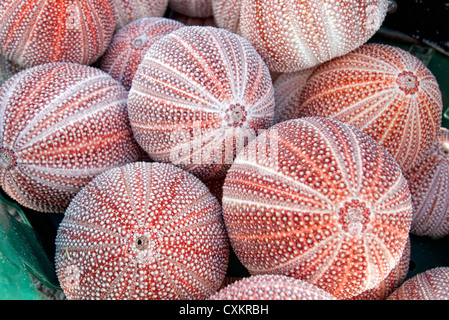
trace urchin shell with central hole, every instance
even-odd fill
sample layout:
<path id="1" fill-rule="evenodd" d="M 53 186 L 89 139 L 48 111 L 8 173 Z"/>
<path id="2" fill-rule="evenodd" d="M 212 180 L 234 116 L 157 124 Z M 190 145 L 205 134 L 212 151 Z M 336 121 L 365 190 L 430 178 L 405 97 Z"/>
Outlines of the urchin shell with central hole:
<path id="1" fill-rule="evenodd" d="M 139 66 L 133 80 L 128 100 L 128 110 L 131 124 L 136 140 L 152 159 L 159 162 L 172 163 L 194 174 L 204 181 L 222 176 L 230 166 L 237 152 L 261 131 L 271 126 L 274 114 L 274 91 L 269 70 L 255 49 L 245 39 L 226 30 L 213 27 L 187 26 L 174 31 L 152 45 Z"/>
<path id="2" fill-rule="evenodd" d="M 273 126 L 253 140 L 237 156 L 225 179 L 222 202 L 225 223 L 232 246 L 238 258 L 251 274 L 281 274 L 305 280 L 327 291 L 339 299 L 350 298 L 376 286 L 387 276 L 400 260 L 407 242 L 412 218 L 412 209 L 410 192 L 401 170 L 390 154 L 368 135 L 357 129 L 336 120 L 314 117 L 285 121 Z"/>
<path id="3" fill-rule="evenodd" d="M 137 162 L 118 168 L 114 168 L 97 177 L 72 200 L 58 229 L 56 240 L 56 271 L 62 288 L 68 299 L 115 299 L 120 300 L 143 299 L 204 299 L 215 293 L 221 285 L 227 269 L 229 244 L 222 218 L 220 205 L 200 180 L 187 172 L 170 164 Z"/>

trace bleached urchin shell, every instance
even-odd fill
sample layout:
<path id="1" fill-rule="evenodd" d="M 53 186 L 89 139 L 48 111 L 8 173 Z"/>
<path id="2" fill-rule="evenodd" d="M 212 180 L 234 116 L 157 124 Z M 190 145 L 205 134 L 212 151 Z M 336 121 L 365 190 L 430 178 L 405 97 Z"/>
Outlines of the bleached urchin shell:
<path id="1" fill-rule="evenodd" d="M 449 300 L 449 267 L 437 267 L 420 273 L 407 280 L 389 296 L 387 300 Z"/>
<path id="2" fill-rule="evenodd" d="M 142 18 L 151 17 L 160 17 L 164 16 L 168 6 L 168 0 L 114 0 L 116 13 L 116 30 L 117 30 L 130 23 L 134 21 Z"/>
<path id="3" fill-rule="evenodd" d="M 258 275 L 244 278 L 233 283 L 220 290 L 209 298 L 209 300 L 338 300 L 327 292 L 307 282 L 302 280 L 280 275 Z"/>
<path id="4" fill-rule="evenodd" d="M 102 58 L 100 68 L 111 75 L 115 79 L 122 83 L 127 90 L 131 90 L 132 80 L 138 67 L 151 45 L 169 33 L 184 26 L 181 22 L 161 17 L 149 17 L 139 19 L 131 22 L 116 32 L 113 37 L 110 45 Z"/>
<path id="5" fill-rule="evenodd" d="M 345 55 L 334 59 L 319 66 L 310 77 L 302 91 L 299 101 L 302 116 L 310 116 L 329 117 L 352 125 L 371 135 L 379 143 L 389 151 L 405 172 L 413 166 L 433 147 L 442 119 L 442 97 L 437 80 L 428 68 L 416 57 L 406 51 L 394 46 L 373 43 L 364 45 Z"/>
<path id="6" fill-rule="evenodd" d="M 23 67 L 32 67 L 40 64 L 54 62 L 69 62 L 90 65 L 104 53 L 112 37 L 115 28 L 114 7 L 113 0 L 89 0 L 57 1 L 37 0 L 33 1 L 21 0 L 1 0 L 0 5 L 0 53 L 13 62 Z"/>
<path id="7" fill-rule="evenodd" d="M 142 151 L 134 139 L 126 110 L 127 93 L 123 86 L 103 71 L 87 66 L 70 63 L 50 63 L 27 69 L 10 78 L 0 89 L 0 184 L 5 192 L 23 206 L 39 211 L 58 213 L 63 213 L 73 196 L 95 176 L 110 168 L 138 160 Z"/>
<path id="8" fill-rule="evenodd" d="M 305 280 L 327 291 L 339 299 L 348 299 L 376 286 L 387 276 L 400 260 L 408 238 L 412 215 L 411 196 L 405 179 L 400 168 L 388 152 L 362 131 L 335 120 L 323 118 L 302 118 L 283 122 L 273 126 L 253 140 L 239 153 L 227 174 L 223 189 L 223 213 L 228 234 L 234 251 L 239 259 L 252 275 L 263 274 L 281 274 Z"/>
<path id="9" fill-rule="evenodd" d="M 440 238 L 449 235 L 449 129 L 441 127 L 440 130 L 439 138 L 429 153 L 416 165 L 405 173 L 405 177 L 407 178 L 412 197 L 412 201 L 414 210 L 411 228 L 411 233 L 420 236 L 427 236 L 435 238 Z"/>
<path id="10" fill-rule="evenodd" d="M 318 0 L 314 1 L 292 0 L 243 0 L 241 5 L 240 20 L 240 34 L 251 42 L 265 60 L 270 70 L 278 72 L 293 72 L 312 67 L 336 57 L 346 54 L 367 42 L 380 27 L 387 13 L 389 0 L 348 0 L 330 1 Z"/>
<path id="11" fill-rule="evenodd" d="M 172 163 L 194 174 L 204 181 L 224 175 L 238 151 L 261 131 L 271 126 L 274 114 L 274 91 L 269 70 L 255 49 L 245 39 L 226 30 L 212 27 L 187 26 L 172 32 L 152 45 L 138 69 L 134 77 L 128 100 L 128 109 L 131 123 L 136 140 L 154 161 Z"/>
<path id="12" fill-rule="evenodd" d="M 202 182 L 192 175 L 170 164 L 138 162 L 110 170 L 99 176 L 80 191 L 71 203 L 58 229 L 56 240 L 56 271 L 62 288 L 68 299 L 115 299 L 119 300 L 142 299 L 204 299 L 215 293 L 221 285 L 227 269 L 229 245 L 221 214 L 221 207 Z"/>

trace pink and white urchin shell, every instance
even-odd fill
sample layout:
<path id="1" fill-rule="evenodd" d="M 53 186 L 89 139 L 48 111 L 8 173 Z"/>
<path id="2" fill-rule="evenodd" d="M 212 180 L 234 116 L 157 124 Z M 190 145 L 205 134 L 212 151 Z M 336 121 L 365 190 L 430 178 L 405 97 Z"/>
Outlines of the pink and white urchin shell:
<path id="1" fill-rule="evenodd" d="M 366 44 L 347 54 L 320 65 L 309 78 L 301 93 L 300 104 L 302 116 L 310 116 L 329 117 L 352 125 L 371 135 L 374 139 L 390 152 L 404 171 L 414 166 L 433 145 L 437 136 L 442 120 L 442 96 L 436 79 L 428 68 L 417 58 L 408 52 L 396 47 L 382 44 Z"/>
<path id="2" fill-rule="evenodd" d="M 231 284 L 222 289 L 210 297 L 209 300 L 337 300 L 333 295 L 307 282 L 302 280 L 280 275 L 255 275 L 257 276 L 246 277 Z"/>
<path id="3" fill-rule="evenodd" d="M 251 42 L 265 60 L 270 70 L 278 72 L 293 72 L 312 67 L 338 56 L 344 55 L 367 42 L 381 26 L 388 9 L 389 0 L 381 0 L 307 1 L 299 0 L 243 0 L 241 5 L 240 20 L 240 34 Z"/>
<path id="4" fill-rule="evenodd" d="M 172 10 L 190 17 L 202 18 L 209 17 L 213 16 L 212 4 L 212 0 L 168 0 L 168 7 Z"/>
<path id="5" fill-rule="evenodd" d="M 239 259 L 252 275 L 263 274 L 281 274 L 305 280 L 323 289 L 340 299 L 348 299 L 378 285 L 387 276 L 400 260 L 408 239 L 412 213 L 410 193 L 400 168 L 388 152 L 362 131 L 332 119 L 310 117 L 286 121 L 273 126 L 253 140 L 237 156 L 225 179 L 222 198 L 224 219 L 233 249 Z"/>
<path id="6" fill-rule="evenodd" d="M 388 296 L 402 284 L 406 278 L 409 271 L 411 252 L 411 244 L 409 239 L 404 250 L 401 258 L 399 262 L 393 269 L 385 279 L 378 285 L 374 288 L 366 291 L 352 298 L 352 300 L 384 300 L 388 298 Z"/>
<path id="7" fill-rule="evenodd" d="M 0 5 L 0 53 L 13 62 L 23 67 L 31 67 L 41 64 L 53 62 L 70 62 L 89 65 L 98 59 L 105 51 L 112 37 L 115 26 L 115 14 L 113 0 L 64 0 L 56 1 L 36 0 L 32 1 L 22 0 L 1 0 Z"/>
<path id="8" fill-rule="evenodd" d="M 0 184 L 5 192 L 23 206 L 39 211 L 58 213 L 64 212 L 70 201 L 77 192 L 97 175 L 108 169 L 134 161 L 140 158 L 142 151 L 134 139 L 126 110 L 127 93 L 123 86 L 106 73 L 92 67 L 69 63 L 50 63 L 27 69 L 10 78 L 0 89 Z"/>
<path id="9" fill-rule="evenodd" d="M 205 299 L 216 292 L 223 281 L 227 268 L 229 249 L 229 243 L 221 216 L 221 207 L 202 182 L 192 175 L 170 164 L 138 162 L 112 169 L 97 177 L 77 194 L 71 203 L 58 229 L 56 240 L 56 271 L 62 288 L 68 299 L 115 299 L 120 300 L 143 299 Z"/>
<path id="10" fill-rule="evenodd" d="M 174 20 L 161 17 L 151 17 L 147 18 L 142 18 L 132 22 L 117 31 L 113 36 L 111 44 L 102 58 L 100 68 L 111 75 L 115 79 L 122 83 L 127 90 L 131 90 L 132 80 L 137 70 L 138 66 L 142 61 L 149 48 L 155 42 L 171 32 L 184 26 L 185 25 Z"/>
<path id="11" fill-rule="evenodd" d="M 315 69 L 316 68 L 309 68 L 307 69 L 289 73 L 283 73 L 279 74 L 274 82 L 275 98 L 275 109 L 274 124 L 284 121 L 302 117 L 299 101 L 302 90 L 305 86 L 309 78 Z"/>
<path id="12" fill-rule="evenodd" d="M 212 5 L 213 15 L 216 23 L 218 27 L 223 28 L 234 33 L 239 34 L 239 27 L 241 6 L 244 0 L 212 0 Z"/>
<path id="13" fill-rule="evenodd" d="M 226 30 L 213 27 L 188 26 L 175 30 L 152 45 L 138 69 L 134 77 L 128 100 L 128 108 L 131 124 L 137 141 L 154 161 L 172 163 L 194 174 L 204 181 L 224 175 L 239 150 L 262 130 L 267 129 L 272 123 L 274 112 L 274 90 L 268 68 L 255 49 L 243 38 Z"/>
<path id="14" fill-rule="evenodd" d="M 164 16 L 168 6 L 168 0 L 150 0 L 152 1 L 144 0 L 112 0 L 115 2 L 116 16 L 116 30 L 117 30 L 130 23 L 134 21 L 142 18 L 153 17 L 160 17 Z"/>
<path id="15" fill-rule="evenodd" d="M 404 282 L 404 283 L 389 296 L 387 300 L 449 300 L 449 267 L 437 267 L 418 274 Z"/>
<path id="16" fill-rule="evenodd" d="M 412 201 L 414 210 L 411 228 L 411 233 L 420 236 L 429 236 L 435 238 L 440 238 L 449 235 L 449 130 L 441 127 L 438 142 L 431 150 L 416 166 L 404 173 L 407 178 L 412 197 Z"/>

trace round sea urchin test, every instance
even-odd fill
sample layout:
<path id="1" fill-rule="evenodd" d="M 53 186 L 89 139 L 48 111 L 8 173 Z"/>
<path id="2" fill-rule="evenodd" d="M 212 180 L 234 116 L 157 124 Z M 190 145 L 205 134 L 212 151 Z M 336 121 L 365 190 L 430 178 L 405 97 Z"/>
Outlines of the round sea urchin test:
<path id="1" fill-rule="evenodd" d="M 101 61 L 101 69 L 109 74 L 115 79 L 122 83 L 127 90 L 131 90 L 132 80 L 137 70 L 138 66 L 142 61 L 146 53 L 153 43 L 171 32 L 184 26 L 183 24 L 174 20 L 160 17 L 150 17 L 148 18 L 142 18 L 132 22 L 117 31 L 114 35 L 111 43 Z"/>
<path id="2" fill-rule="evenodd" d="M 96 178 L 73 199 L 59 227 L 56 242 L 56 268 L 59 281 L 68 299 L 115 299 L 119 300 L 142 299 L 204 299 L 215 293 L 223 281 L 227 268 L 229 245 L 221 214 L 221 207 L 202 182 L 192 175 L 170 164 L 137 162 L 104 173 Z"/>
<path id="3" fill-rule="evenodd" d="M 352 125 L 371 135 L 374 139 L 389 151 L 404 171 L 414 166 L 433 145 L 442 122 L 442 96 L 436 79 L 428 68 L 417 58 L 410 53 L 394 46 L 379 44 L 366 44 L 343 56 L 334 59 L 319 66 L 310 77 L 302 91 L 299 101 L 302 116 L 310 116 L 329 117 Z"/>
<path id="4" fill-rule="evenodd" d="M 113 0 L 36 0 L 32 1 L 22 0 L 1 0 L 0 5 L 0 53 L 13 62 L 24 67 L 30 67 L 45 63 L 56 62 L 71 62 L 89 65 L 99 58 L 105 51 L 112 37 L 115 28 L 114 7 Z"/>
<path id="5" fill-rule="evenodd" d="M 50 63 L 27 69 L 10 78 L 0 89 L 0 185 L 6 193 L 23 206 L 39 211 L 59 213 L 63 212 L 75 194 L 95 176 L 110 168 L 138 160 L 142 152 L 133 137 L 126 109 L 127 93 L 123 86 L 103 71 L 83 65 L 68 63 Z"/>
<path id="6" fill-rule="evenodd" d="M 150 0 L 152 1 L 144 0 L 114 0 L 115 4 L 116 16 L 116 30 L 117 30 L 130 23 L 134 21 L 142 18 L 153 17 L 162 17 L 167 9 L 168 4 L 168 0 Z"/>
<path id="7" fill-rule="evenodd" d="M 209 298 L 211 300 L 336 300 L 336 298 L 327 292 L 307 282 L 302 280 L 280 275 L 258 275 L 245 278 L 237 281 L 227 286 Z"/>
<path id="8" fill-rule="evenodd" d="M 362 131 L 335 120 L 311 117 L 285 121 L 273 126 L 253 140 L 238 154 L 225 179 L 222 202 L 225 222 L 233 249 L 239 259 L 252 275 L 263 274 L 281 274 L 305 280 L 327 291 L 339 299 L 347 299 L 376 286 L 387 276 L 400 260 L 408 238 L 412 214 L 410 193 L 400 168 L 388 152 Z"/>
<path id="9" fill-rule="evenodd" d="M 152 45 L 138 69 L 134 77 L 128 100 L 129 117 L 137 141 L 154 161 L 172 163 L 194 174 L 204 181 L 224 175 L 239 150 L 262 130 L 267 129 L 272 123 L 274 112 L 274 91 L 269 70 L 255 49 L 245 39 L 226 30 L 213 27 L 188 26 L 175 30 Z"/>

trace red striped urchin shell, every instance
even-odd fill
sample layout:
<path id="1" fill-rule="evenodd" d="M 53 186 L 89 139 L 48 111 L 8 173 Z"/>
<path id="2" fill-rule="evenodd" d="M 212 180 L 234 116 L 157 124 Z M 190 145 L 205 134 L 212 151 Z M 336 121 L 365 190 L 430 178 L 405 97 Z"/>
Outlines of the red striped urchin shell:
<path id="1" fill-rule="evenodd" d="M 174 20 L 161 17 L 151 17 L 147 18 L 142 18 L 132 22 L 117 31 L 113 37 L 111 43 L 102 59 L 100 68 L 108 73 L 115 79 L 122 83 L 127 90 L 130 90 L 133 78 L 137 70 L 138 65 L 141 63 L 146 53 L 153 43 L 171 32 L 184 26 L 183 24 Z"/>
<path id="2" fill-rule="evenodd" d="M 4 191 L 21 204 L 38 211 L 53 212 L 63 212 L 75 194 L 94 177 L 105 170 L 137 160 L 142 152 L 133 137 L 126 110 L 127 92 L 119 83 L 100 70 L 87 66 L 69 63 L 49 63 L 25 70 L 9 79 L 0 90 L 0 183 Z"/>
<path id="3" fill-rule="evenodd" d="M 409 239 L 404 250 L 401 258 L 397 265 L 393 269 L 385 279 L 378 285 L 374 288 L 366 291 L 357 296 L 356 296 L 351 299 L 355 300 L 383 300 L 387 299 L 390 294 L 401 285 L 406 278 L 409 271 L 411 252 L 411 248 L 410 239 Z"/>
<path id="4" fill-rule="evenodd" d="M 192 175 L 170 164 L 137 162 L 118 168 L 114 168 L 97 177 L 73 199 L 59 227 L 56 240 L 56 271 L 62 287 L 68 299 L 204 299 L 215 293 L 221 285 L 227 269 L 229 245 L 221 214 L 221 207 L 202 182 Z"/>
<path id="5" fill-rule="evenodd" d="M 0 5 L 0 52 L 8 59 L 22 66 L 29 67 L 51 62 L 71 62 L 89 65 L 99 58 L 105 51 L 111 39 L 115 26 L 113 0 L 49 0 L 1 0 Z"/>
<path id="6" fill-rule="evenodd" d="M 251 274 L 281 274 L 305 280 L 327 291 L 340 299 L 350 298 L 376 286 L 385 278 L 399 261 L 407 241 L 412 215 L 410 193 L 400 168 L 391 156 L 368 135 L 357 129 L 335 120 L 322 118 L 303 118 L 282 122 L 272 127 L 252 141 L 240 152 L 227 174 L 223 190 L 223 210 L 225 222 L 234 252 Z"/>
<path id="7" fill-rule="evenodd" d="M 449 235 L 449 130 L 441 127 L 438 141 L 428 154 L 415 166 L 410 170 L 405 173 L 410 189 L 414 211 L 411 228 L 411 233 L 420 236 L 428 236 L 436 238 L 440 238 Z"/>
<path id="8" fill-rule="evenodd" d="M 301 94 L 300 107 L 302 116 L 310 116 L 331 117 L 337 120 L 353 125 L 371 135 L 374 139 L 388 150 L 405 171 L 416 165 L 417 161 L 431 148 L 437 136 L 442 120 L 442 97 L 437 81 L 428 68 L 414 56 L 408 52 L 396 47 L 379 44 L 366 44 L 346 55 L 325 63 L 318 67 L 310 77 Z"/>
<path id="9" fill-rule="evenodd" d="M 437 267 L 418 274 L 406 281 L 388 297 L 388 300 L 449 300 L 449 267 Z"/>
<path id="10" fill-rule="evenodd" d="M 362 45 L 379 29 L 385 17 L 388 7 L 389 0 L 362 0 L 326 1 L 322 0 L 314 1 L 290 0 L 243 0 L 241 5 L 240 20 L 240 29 L 241 35 L 250 41 L 265 60 L 270 70 L 280 72 L 293 72 L 312 67 L 338 56 L 344 55 Z"/>
<path id="11" fill-rule="evenodd" d="M 275 109 L 274 124 L 284 121 L 299 118 L 301 114 L 298 103 L 302 90 L 305 86 L 308 79 L 315 69 L 316 68 L 309 68 L 307 69 L 289 73 L 283 73 L 277 76 L 276 80 L 274 81 L 275 99 Z"/>
<path id="12" fill-rule="evenodd" d="M 174 31 L 152 45 L 144 59 L 139 66 L 134 78 L 128 101 L 128 111 L 136 139 L 153 160 L 160 162 L 170 162 L 194 174 L 204 181 L 223 175 L 232 162 L 236 153 L 261 130 L 268 128 L 272 123 L 274 111 L 274 91 L 268 68 L 256 51 L 245 39 L 226 30 L 212 27 L 187 26 Z"/>
<path id="13" fill-rule="evenodd" d="M 337 300 L 333 295 L 307 282 L 302 280 L 280 275 L 258 275 L 244 278 L 229 285 L 210 297 L 209 300 Z"/>
<path id="14" fill-rule="evenodd" d="M 217 26 L 228 30 L 229 31 L 239 34 L 239 27 L 241 6 L 243 1 L 241 0 L 212 0 L 213 15 L 217 24 Z"/>
<path id="15" fill-rule="evenodd" d="M 212 5 L 212 0 L 168 0 L 168 7 L 172 10 L 190 17 L 203 18 L 213 16 Z"/>
<path id="16" fill-rule="evenodd" d="M 152 17 L 162 17 L 165 13 L 167 9 L 168 5 L 168 0 L 114 0 L 115 4 L 116 20 L 116 29 L 119 29 L 133 21 L 143 18 Z"/>

